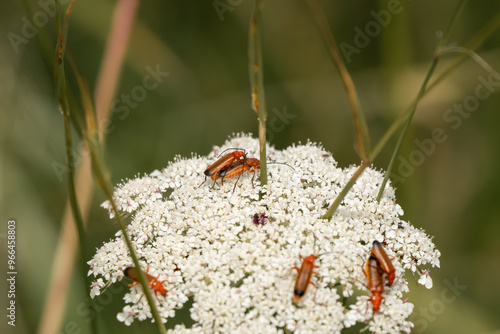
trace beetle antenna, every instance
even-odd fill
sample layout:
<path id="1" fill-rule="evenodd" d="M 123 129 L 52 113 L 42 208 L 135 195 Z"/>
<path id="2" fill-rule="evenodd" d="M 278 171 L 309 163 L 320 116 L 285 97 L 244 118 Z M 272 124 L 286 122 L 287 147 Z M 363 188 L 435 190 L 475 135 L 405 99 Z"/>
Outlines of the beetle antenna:
<path id="1" fill-rule="evenodd" d="M 286 163 L 278 162 L 269 161 L 266 163 L 270 164 L 274 164 L 285 165 L 291 168 L 295 171 L 295 168 L 290 165 Z"/>
<path id="2" fill-rule="evenodd" d="M 246 150 L 238 148 L 228 148 L 226 149 L 220 153 L 219 153 L 218 157 L 222 156 L 222 154 L 229 150 L 241 151 L 245 152 L 245 156 L 246 154 Z"/>

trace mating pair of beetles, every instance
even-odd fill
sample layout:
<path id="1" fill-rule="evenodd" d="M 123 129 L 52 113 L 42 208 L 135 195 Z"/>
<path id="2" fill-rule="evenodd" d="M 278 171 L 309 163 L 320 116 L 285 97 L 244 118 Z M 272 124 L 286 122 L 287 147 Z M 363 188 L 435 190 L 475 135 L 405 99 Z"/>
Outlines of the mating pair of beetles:
<path id="1" fill-rule="evenodd" d="M 364 274 L 367 278 L 369 284 L 364 286 L 372 293 L 370 300 L 373 306 L 373 312 L 378 312 L 383 299 L 382 295 L 384 292 L 384 284 L 383 273 L 387 274 L 388 286 L 391 286 L 395 278 L 395 269 L 390 259 L 380 243 L 374 240 L 370 255 L 363 270 Z M 313 269 L 320 267 L 314 264 L 315 261 L 318 256 L 314 255 L 310 255 L 304 258 L 301 255 L 302 265 L 300 268 L 296 267 L 291 268 L 290 270 L 297 270 L 297 275 L 294 288 L 294 295 L 293 300 L 296 303 L 303 297 L 310 283 L 316 287 L 316 286 L 311 280 L 312 274 L 320 275 Z"/>
<path id="2" fill-rule="evenodd" d="M 252 180 L 252 186 L 255 175 L 255 170 L 260 168 L 260 160 L 253 158 L 247 158 L 247 154 L 244 149 L 228 148 L 221 153 L 221 155 L 228 150 L 235 150 L 235 151 L 225 154 L 212 164 L 208 166 L 204 172 L 205 176 L 205 179 L 199 187 L 206 181 L 207 177 L 211 177 L 214 182 L 213 187 L 218 179 L 221 179 L 222 185 L 224 179 L 234 177 L 238 175 L 238 179 L 235 183 L 233 193 L 240 178 L 244 171 L 254 173 Z"/>

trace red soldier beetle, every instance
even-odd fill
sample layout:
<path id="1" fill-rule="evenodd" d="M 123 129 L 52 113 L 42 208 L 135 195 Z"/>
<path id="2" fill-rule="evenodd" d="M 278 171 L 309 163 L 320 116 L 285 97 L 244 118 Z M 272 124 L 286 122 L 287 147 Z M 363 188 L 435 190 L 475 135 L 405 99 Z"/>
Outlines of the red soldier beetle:
<path id="1" fill-rule="evenodd" d="M 205 179 L 199 187 L 205 183 L 208 175 L 214 180 L 214 186 L 215 184 L 215 180 L 218 178 L 217 175 L 219 172 L 229 167 L 233 162 L 237 161 L 246 156 L 245 150 L 238 149 L 234 148 L 229 148 L 220 153 L 219 157 L 225 152 L 229 150 L 234 149 L 235 151 L 226 154 L 221 157 L 213 163 L 207 167 L 204 172 L 205 176 Z"/>
<path id="2" fill-rule="evenodd" d="M 294 295 L 293 300 L 296 304 L 306 294 L 307 289 L 310 284 L 317 287 L 311 280 L 313 274 L 319 275 L 319 273 L 313 270 L 320 267 L 314 264 L 316 259 L 320 256 L 326 254 L 326 253 L 316 255 L 312 254 L 304 258 L 304 257 L 300 255 L 302 262 L 301 268 L 295 267 L 290 268 L 286 275 L 287 277 L 292 270 L 297 270 L 297 276 L 295 281 L 294 290 Z M 316 243 L 316 236 L 314 240 L 314 246 Z"/>
<path id="3" fill-rule="evenodd" d="M 260 160 L 255 158 L 246 158 L 246 156 L 242 156 L 244 157 L 240 160 L 234 161 L 230 166 L 222 170 L 217 173 L 216 179 L 222 179 L 222 185 L 225 178 L 232 178 L 238 175 L 238 179 L 236 181 L 233 190 L 234 193 L 237 184 L 241 176 L 245 171 L 250 173 L 254 173 L 251 180 L 253 187 L 253 181 L 255 177 L 255 171 L 260 168 Z M 293 169 L 293 167 L 287 164 L 283 163 L 268 163 L 271 164 L 280 164 L 285 165 Z"/>
<path id="4" fill-rule="evenodd" d="M 376 239 L 373 243 L 373 246 L 371 250 L 371 255 L 376 257 L 379 263 L 382 270 L 387 274 L 388 282 L 388 286 L 391 286 L 393 284 L 395 277 L 395 269 L 392 263 L 392 260 L 390 259 L 380 243 Z"/>
<path id="5" fill-rule="evenodd" d="M 368 278 L 368 286 L 364 286 L 369 289 L 372 294 L 370 300 L 373 306 L 373 312 L 378 312 L 383 299 L 382 294 L 384 293 L 383 280 L 383 273 L 382 269 L 378 260 L 375 256 L 371 255 L 368 259 L 365 266 L 363 270 L 364 275 Z"/>
<path id="6" fill-rule="evenodd" d="M 149 283 L 150 288 L 152 288 L 156 296 L 158 292 L 159 293 L 164 296 L 166 296 L 167 292 L 167 291 L 163 285 L 164 281 L 158 281 L 159 275 L 156 277 L 153 276 L 148 274 L 149 268 L 149 264 L 145 272 L 146 275 Z M 136 286 L 136 285 L 140 284 L 137 271 L 135 267 L 127 267 L 123 272 L 125 276 L 133 281 L 135 283 L 127 285 L 130 287 Z"/>
<path id="7" fill-rule="evenodd" d="M 238 175 L 238 179 L 236 181 L 233 190 L 234 193 L 237 184 L 242 174 L 246 171 L 252 173 L 254 173 L 251 181 L 253 187 L 253 182 L 255 175 L 255 170 L 260 168 L 260 160 L 253 158 L 249 158 L 243 157 L 243 159 L 235 161 L 225 169 L 221 170 L 217 173 L 216 179 L 222 179 L 221 183 L 223 184 L 223 180 L 226 178 L 232 178 Z"/>
<path id="8" fill-rule="evenodd" d="M 292 270 L 297 270 L 297 275 L 294 287 L 294 295 L 293 299 L 295 303 L 298 303 L 299 301 L 305 294 L 310 283 L 317 288 L 317 287 L 311 280 L 313 274 L 319 275 L 319 273 L 314 271 L 314 268 L 319 268 L 319 266 L 313 264 L 318 256 L 310 255 L 305 258 L 301 256 L 302 262 L 301 268 L 295 267 L 291 268 L 288 273 Z"/>

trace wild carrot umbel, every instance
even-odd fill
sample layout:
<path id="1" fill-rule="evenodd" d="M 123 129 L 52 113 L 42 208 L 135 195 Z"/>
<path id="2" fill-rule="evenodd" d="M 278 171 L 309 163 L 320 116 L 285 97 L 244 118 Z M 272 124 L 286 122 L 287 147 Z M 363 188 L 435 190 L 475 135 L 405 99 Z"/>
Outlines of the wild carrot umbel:
<path id="1" fill-rule="evenodd" d="M 295 167 L 269 171 L 268 183 L 264 188 L 256 178 L 254 187 L 248 182 L 238 182 L 233 193 L 235 179 L 229 179 L 219 188 L 199 187 L 206 168 L 226 147 L 242 147 L 252 156 L 258 152 L 258 140 L 241 134 L 231 139 L 207 157 L 178 158 L 164 169 L 123 183 L 113 195 L 121 213 L 112 212 L 107 201 L 103 205 L 112 216 L 126 212 L 133 213 L 133 218 L 127 229 L 140 255 L 143 268 L 149 266 L 159 281 L 167 280 L 175 285 L 164 298 L 158 298 L 158 308 L 164 322 L 192 296 L 194 303 L 189 312 L 195 324 L 190 330 L 179 324 L 174 331 L 234 332 L 243 328 L 256 332 L 275 332 L 281 328 L 317 332 L 338 332 L 359 322 L 368 322 L 372 331 L 409 331 L 412 325 L 408 320 L 414 305 L 403 300 L 403 293 L 409 290 L 408 282 L 397 279 L 383 294 L 384 301 L 375 315 L 368 305 L 371 292 L 365 288 L 366 280 L 361 269 L 375 239 L 381 241 L 394 266 L 396 277 L 402 277 L 406 268 L 413 271 L 430 266 L 439 266 L 439 252 L 426 234 L 400 218 L 403 212 L 395 200 L 394 189 L 388 186 L 380 203 L 375 198 L 383 173 L 367 167 L 330 220 L 321 219 L 334 194 L 340 192 L 356 167 L 338 168 L 334 158 L 318 145 L 310 143 L 290 147 L 282 151 L 267 147 L 273 158 Z M 96 278 L 93 294 L 98 294 L 109 285 L 123 278 L 123 270 L 133 264 L 119 232 L 117 237 L 101 247 L 90 262 L 91 272 Z M 318 274 L 314 281 L 318 293 L 305 293 L 298 307 L 292 302 L 293 280 L 283 278 L 284 273 L 296 264 L 300 254 L 321 254 Z M 151 317 L 141 289 L 134 287 L 124 296 L 127 304 L 118 318 L 128 324 Z M 266 212 L 267 223 L 257 225 L 252 217 L 257 212 Z M 342 304 L 341 298 L 355 295 L 353 304 Z M 252 178 L 247 173 L 241 178 Z"/>

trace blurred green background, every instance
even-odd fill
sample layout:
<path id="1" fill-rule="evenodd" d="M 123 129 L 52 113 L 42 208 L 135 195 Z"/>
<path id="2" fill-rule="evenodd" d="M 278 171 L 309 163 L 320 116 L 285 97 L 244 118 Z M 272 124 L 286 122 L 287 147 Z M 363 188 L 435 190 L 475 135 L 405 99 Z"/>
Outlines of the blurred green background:
<path id="1" fill-rule="evenodd" d="M 430 290 L 410 284 L 409 300 L 415 304 L 414 333 L 500 333 L 500 246 L 500 183 L 499 164 L 500 80 L 491 79 L 490 94 L 482 100 L 476 97 L 487 90 L 478 87 L 488 80 L 489 73 L 470 59 L 450 75 L 421 102 L 400 156 L 395 179 L 398 201 L 405 211 L 404 218 L 434 236 L 435 245 L 442 252 L 441 269 L 431 270 L 435 288 Z M 152 0 L 141 3 L 123 67 L 116 95 L 138 93 L 149 68 L 157 68 L 170 74 L 129 107 L 123 100 L 116 103 L 107 138 L 107 158 L 114 182 L 165 167 L 176 155 L 207 154 L 234 132 L 257 132 L 257 119 L 250 106 L 247 47 L 249 21 L 254 2 L 231 0 L 189 2 Z M 0 31 L 2 36 L 0 52 L 0 142 L 2 155 L 0 168 L 1 268 L 6 268 L 6 226 L 9 218 L 17 220 L 17 237 L 16 328 L 6 325 L 7 286 L 5 279 L 0 280 L 2 314 L 1 333 L 35 333 L 40 321 L 67 197 L 67 176 L 53 167 L 65 163 L 63 120 L 55 102 L 53 76 L 38 38 L 49 35 L 48 44 L 56 48 L 55 18 L 39 26 L 37 34 L 14 46 L 8 36 L 22 36 L 24 25 L 43 9 L 38 1 L 0 3 Z M 309 139 L 323 144 L 343 167 L 359 163 L 354 147 L 354 134 L 346 95 L 309 11 L 302 1 L 267 1 L 263 13 L 264 30 L 263 47 L 265 84 L 269 119 L 275 126 L 268 130 L 271 143 L 280 148 Z M 431 61 L 437 41 L 436 32 L 446 28 L 459 1 L 362 1 L 350 2 L 322 0 L 321 5 L 338 42 L 357 48 L 347 65 L 357 87 L 370 129 L 372 143 L 376 143 L 397 115 L 407 107 L 416 95 Z M 68 48 L 75 56 L 93 92 L 112 18 L 114 1 L 76 0 L 70 19 Z M 124 287 L 117 293 L 95 299 L 91 310 L 81 282 L 81 274 L 76 270 L 71 281 L 60 333 L 85 333 L 89 331 L 89 319 L 97 313 L 102 333 L 137 333 L 155 327 L 148 323 L 136 323 L 128 328 L 116 320 L 116 314 L 123 306 Z M 500 11 L 500 3 L 495 0 L 468 3 L 449 41 L 461 47 Z M 100 205 L 104 200 L 102 191 L 95 188 L 88 221 L 86 250 L 91 254 L 117 231 Z M 496 31 L 477 51 L 494 69 L 500 69 L 500 32 Z M 386 168 L 394 143 L 394 139 L 373 164 L 378 168 Z M 399 3 L 400 12 L 376 20 L 376 15 L 395 3 Z M 464 104 L 472 111 L 461 114 L 453 111 L 454 105 Z M 438 70 L 458 55 L 450 54 L 443 57 Z M 367 29 L 372 36 L 363 40 L 356 34 Z M 441 129 L 440 142 L 431 141 L 436 129 Z M 75 151 L 82 142 L 75 134 Z M 214 7 L 226 3 L 226 11 Z"/>

